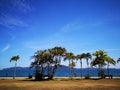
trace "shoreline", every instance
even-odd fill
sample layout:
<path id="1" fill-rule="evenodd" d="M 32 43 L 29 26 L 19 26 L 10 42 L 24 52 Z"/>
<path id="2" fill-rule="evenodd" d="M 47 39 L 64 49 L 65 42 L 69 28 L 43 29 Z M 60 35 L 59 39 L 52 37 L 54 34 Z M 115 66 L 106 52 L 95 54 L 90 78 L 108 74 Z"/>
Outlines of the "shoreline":
<path id="1" fill-rule="evenodd" d="M 55 77 L 52 79 L 69 79 L 71 77 Z M 14 77 L 17 79 L 30 79 L 28 77 Z M 0 79 L 13 79 L 13 77 L 0 77 Z M 82 77 L 72 77 L 72 79 L 85 79 L 85 77 L 80 78 Z M 90 77 L 90 79 L 99 79 L 99 77 Z M 112 79 L 120 79 L 120 77 L 112 77 Z M 110 78 L 108 77 L 106 78 L 104 79 L 106 79 Z M 34 79 L 34 77 L 30 78 L 33 79 Z"/>

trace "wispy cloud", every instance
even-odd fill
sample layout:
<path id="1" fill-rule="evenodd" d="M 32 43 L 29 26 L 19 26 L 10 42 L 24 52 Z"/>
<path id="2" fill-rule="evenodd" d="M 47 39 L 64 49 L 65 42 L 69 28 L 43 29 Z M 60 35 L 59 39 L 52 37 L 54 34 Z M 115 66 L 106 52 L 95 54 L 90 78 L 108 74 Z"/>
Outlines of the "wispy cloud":
<path id="1" fill-rule="evenodd" d="M 17 26 L 17 28 L 20 27 L 27 27 L 28 25 L 24 18 L 23 18 L 19 15 L 23 14 L 21 15 L 26 15 L 27 14 L 33 10 L 33 8 L 30 4 L 30 3 L 25 0 L 10 0 L 12 1 L 8 0 L 4 0 L 6 1 L 2 0 L 4 1 L 0 2 L 0 25 L 1 25 L 8 28 L 14 30 Z"/>
<path id="2" fill-rule="evenodd" d="M 67 24 L 61 28 L 61 31 L 67 33 L 65 32 L 70 32 L 82 29 L 84 26 L 79 24 L 73 23 L 69 23 Z"/>
<path id="3" fill-rule="evenodd" d="M 16 27 L 24 27 L 28 26 L 27 23 L 26 23 L 22 20 L 21 20 L 17 17 L 13 17 L 11 16 L 6 14 L 2 14 L 2 15 L 0 19 L 0 24 L 8 28 L 13 29 Z"/>
<path id="4" fill-rule="evenodd" d="M 23 46 L 27 48 L 29 48 L 33 50 L 45 49 L 54 47 L 55 46 L 65 46 L 63 45 L 69 42 L 65 40 L 63 35 L 61 38 L 61 35 L 63 34 L 59 33 L 54 33 L 50 35 L 50 36 L 42 38 L 39 38 L 39 40 L 36 38 L 29 40 L 28 40 L 24 42 L 23 41 Z"/>
<path id="5" fill-rule="evenodd" d="M 10 45 L 9 44 L 5 46 L 2 50 L 2 52 L 4 52 L 10 48 Z"/>
<path id="6" fill-rule="evenodd" d="M 83 30 L 85 30 L 89 28 L 95 28 L 100 26 L 106 23 L 104 22 L 99 20 L 97 21 L 96 19 L 96 21 L 89 23 L 90 22 L 86 22 L 82 21 L 84 22 L 80 21 L 82 22 L 77 21 L 68 23 L 62 27 L 61 27 L 60 31 L 65 33 L 70 32 L 78 31 Z"/>
<path id="7" fill-rule="evenodd" d="M 13 6 L 17 8 L 19 11 L 26 13 L 31 11 L 35 9 L 31 6 L 33 5 L 30 5 L 30 2 L 29 4 L 30 0 L 29 1 L 28 3 L 26 0 L 16 0 L 14 1 L 13 2 Z"/>
<path id="8" fill-rule="evenodd" d="M 50 37 L 50 39 L 44 39 L 44 41 L 40 42 L 34 40 L 28 41 L 24 43 L 23 42 L 23 46 L 25 46 L 27 48 L 34 50 L 44 49 L 51 48 L 55 46 L 60 46 L 64 43 L 60 40 L 54 39 L 53 41 Z"/>

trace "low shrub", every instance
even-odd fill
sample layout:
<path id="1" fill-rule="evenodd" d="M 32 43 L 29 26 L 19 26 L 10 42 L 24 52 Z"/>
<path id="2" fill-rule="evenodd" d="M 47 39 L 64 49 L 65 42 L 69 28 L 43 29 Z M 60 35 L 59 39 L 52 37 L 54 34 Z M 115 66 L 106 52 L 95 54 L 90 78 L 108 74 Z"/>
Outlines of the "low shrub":
<path id="1" fill-rule="evenodd" d="M 91 76 L 88 74 L 86 76 L 85 74 L 85 79 L 90 79 Z"/>

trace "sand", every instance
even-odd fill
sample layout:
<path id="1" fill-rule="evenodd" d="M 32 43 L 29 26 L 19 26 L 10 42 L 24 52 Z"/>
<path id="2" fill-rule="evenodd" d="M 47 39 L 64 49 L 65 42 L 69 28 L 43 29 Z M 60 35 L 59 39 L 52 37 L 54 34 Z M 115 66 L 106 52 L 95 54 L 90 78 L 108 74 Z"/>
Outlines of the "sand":
<path id="1" fill-rule="evenodd" d="M 34 79 L 32 79 L 18 78 L 14 80 L 10 78 L 5 78 L 7 79 L 0 79 L 0 90 L 120 90 L 120 79 L 93 79 L 88 80 L 82 79 L 73 79 L 71 80 L 67 78 L 58 78 L 53 80 L 45 81 L 34 81 Z"/>

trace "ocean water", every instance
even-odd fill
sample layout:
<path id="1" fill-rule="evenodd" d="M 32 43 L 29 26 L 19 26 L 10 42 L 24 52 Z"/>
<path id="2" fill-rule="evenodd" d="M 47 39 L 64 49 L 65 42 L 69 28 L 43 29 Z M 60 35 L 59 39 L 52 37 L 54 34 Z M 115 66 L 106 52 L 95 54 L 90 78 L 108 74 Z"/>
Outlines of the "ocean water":
<path id="1" fill-rule="evenodd" d="M 34 77 L 34 69 L 30 70 L 31 69 L 17 69 L 16 72 L 16 77 L 28 77 L 29 75 L 33 75 Z M 90 76 L 93 77 L 97 77 L 98 75 L 98 69 L 94 68 L 89 68 L 91 69 L 83 69 L 82 72 L 83 77 L 84 76 L 88 74 L 89 71 Z M 69 69 L 68 68 L 66 69 L 59 69 L 61 68 L 57 69 L 55 75 L 53 76 L 58 77 L 69 77 Z M 13 77 L 14 72 L 14 68 L 10 69 L 6 69 L 0 70 L 0 77 Z M 109 69 L 110 74 L 114 76 L 112 77 L 120 77 L 120 69 Z M 74 72 L 78 78 L 80 76 L 81 70 L 79 69 L 74 69 Z M 104 70 L 107 75 L 107 71 L 105 68 Z"/>

